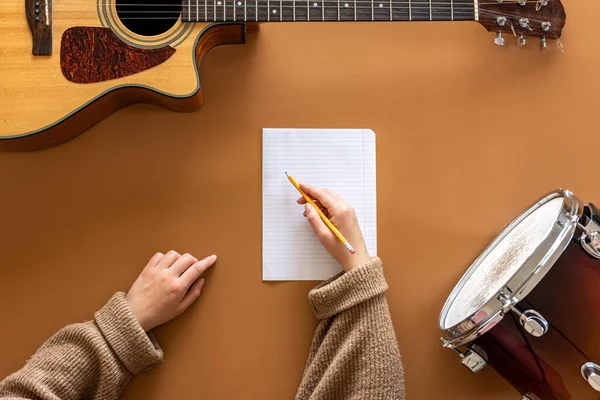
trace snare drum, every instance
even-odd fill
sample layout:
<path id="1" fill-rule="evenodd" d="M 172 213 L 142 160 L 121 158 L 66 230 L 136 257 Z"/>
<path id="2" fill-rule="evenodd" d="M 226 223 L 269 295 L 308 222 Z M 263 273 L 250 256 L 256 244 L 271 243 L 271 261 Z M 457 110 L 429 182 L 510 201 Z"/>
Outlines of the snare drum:
<path id="1" fill-rule="evenodd" d="M 443 344 L 457 353 L 466 367 L 475 373 L 489 364 L 521 393 L 523 399 L 540 400 L 600 400 L 600 232 L 600 211 L 592 204 L 584 204 L 568 190 L 558 190 L 547 195 L 530 207 L 504 229 L 467 271 L 448 298 L 440 316 L 440 327 L 445 333 Z"/>

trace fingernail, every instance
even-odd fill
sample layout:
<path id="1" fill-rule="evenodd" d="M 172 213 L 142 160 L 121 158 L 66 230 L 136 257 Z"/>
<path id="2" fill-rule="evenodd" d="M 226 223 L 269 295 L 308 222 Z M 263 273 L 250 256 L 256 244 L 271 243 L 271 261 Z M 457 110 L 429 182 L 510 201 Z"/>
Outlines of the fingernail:
<path id="1" fill-rule="evenodd" d="M 217 257 L 216 255 L 212 255 L 208 258 L 210 258 L 210 260 L 214 262 L 215 260 L 216 262 Z"/>
<path id="2" fill-rule="evenodd" d="M 305 210 L 306 212 L 310 212 L 311 208 L 310 204 L 306 204 L 305 206 Z"/>
<path id="3" fill-rule="evenodd" d="M 198 281 L 200 281 L 200 286 L 203 286 L 205 282 L 205 278 L 202 278 Z"/>

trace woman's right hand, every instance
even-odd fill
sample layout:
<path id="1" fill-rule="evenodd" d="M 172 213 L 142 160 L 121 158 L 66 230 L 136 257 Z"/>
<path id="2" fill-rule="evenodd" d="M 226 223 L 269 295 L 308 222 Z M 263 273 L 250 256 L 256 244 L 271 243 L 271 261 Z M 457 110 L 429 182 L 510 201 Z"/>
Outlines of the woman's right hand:
<path id="1" fill-rule="evenodd" d="M 180 315 L 200 296 L 205 280 L 201 275 L 215 263 L 217 257 L 213 255 L 200 260 L 189 254 L 182 255 L 172 250 L 165 254 L 158 253 L 153 256 L 132 286 L 126 296 L 130 309 L 142 328 L 148 331 Z"/>
<path id="2" fill-rule="evenodd" d="M 305 204 L 304 216 L 307 218 L 317 237 L 321 243 L 331 256 L 338 261 L 346 272 L 347 272 L 365 263 L 370 259 L 364 238 L 360 229 L 354 209 L 342 199 L 334 192 L 328 189 L 316 188 L 306 184 L 300 184 L 300 188 L 307 194 L 330 220 L 333 224 L 344 236 L 356 251 L 355 254 L 351 254 L 341 242 L 326 225 L 320 217 L 315 209 L 302 197 L 296 201 L 300 204 Z"/>

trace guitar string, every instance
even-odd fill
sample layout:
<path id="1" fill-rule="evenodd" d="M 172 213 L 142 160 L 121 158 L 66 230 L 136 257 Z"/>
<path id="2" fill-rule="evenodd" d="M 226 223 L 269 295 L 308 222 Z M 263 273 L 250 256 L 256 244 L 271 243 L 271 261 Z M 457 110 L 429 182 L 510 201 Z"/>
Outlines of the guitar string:
<path id="1" fill-rule="evenodd" d="M 395 1 L 391 0 L 391 5 L 405 5 L 404 8 L 410 9 L 427 11 L 432 10 L 449 10 L 456 9 L 455 5 L 461 6 L 465 4 L 465 7 L 459 7 L 457 11 L 473 11 L 473 4 L 463 3 L 457 3 L 454 5 L 448 4 L 443 5 L 440 3 L 434 6 L 430 6 L 429 3 L 416 3 L 419 4 L 427 4 L 427 6 L 414 6 L 415 3 L 404 1 Z M 181 14 L 183 11 L 175 10 L 153 11 L 155 10 L 135 11 L 124 10 L 118 13 L 164 13 Z M 375 0 L 371 1 L 355 0 L 351 0 L 345 3 L 363 4 L 390 4 L 390 0 Z M 248 5 L 239 5 L 235 3 L 235 0 L 232 0 L 231 4 L 224 3 L 222 7 L 243 7 Z M 85 12 L 78 9 L 68 10 L 55 9 L 54 11 L 67 12 Z M 294 8 L 294 5 L 288 4 L 283 4 L 283 1 L 280 7 L 289 8 Z M 270 5 L 258 4 L 258 7 L 270 8 Z M 333 5 L 327 5 L 324 7 L 329 7 L 338 8 L 337 4 Z M 304 8 L 304 5 L 296 5 L 295 8 Z M 335 3 L 335 0 L 328 0 L 323 2 Z M 480 10 L 487 11 L 487 10 L 479 7 Z M 250 6 L 255 7 L 256 3 Z M 322 3 L 318 1 L 314 1 L 317 3 Z M 308 1 L 312 4 L 312 0 Z M 494 3 L 486 3 L 490 5 Z M 179 6 L 171 6 L 175 8 Z M 280 1 L 278 0 L 270 0 L 273 1 Z M 94 7 L 94 12 L 97 10 Z M 267 0 L 260 0 L 266 2 Z"/>
<path id="2" fill-rule="evenodd" d="M 132 17 L 116 18 L 111 16 L 110 19 L 113 20 L 171 20 L 174 18 L 164 17 Z M 501 12 L 483 9 L 479 9 L 479 13 L 490 14 L 493 16 L 512 16 Z M 85 19 L 90 19 L 92 18 L 78 17 L 69 17 L 57 18 L 55 15 L 54 19 L 70 20 Z M 459 16 L 473 18 L 473 11 L 468 12 L 458 13 Z M 327 6 L 323 7 L 318 7 L 320 11 L 323 8 L 337 10 L 337 6 Z M 528 20 L 535 22 L 545 22 L 544 20 L 530 19 Z M 410 19 L 396 19 L 395 21 L 401 22 L 402 21 L 410 21 Z M 360 9 L 371 10 L 371 7 L 357 7 Z M 215 22 L 213 21 L 195 21 L 198 22 Z M 386 18 L 380 21 L 391 21 Z M 429 19 L 419 20 L 420 21 L 429 21 Z M 269 22 L 279 22 L 280 21 L 273 20 Z M 262 8 L 266 8 L 266 6 L 258 6 Z M 227 8 L 229 6 L 218 6 Z M 397 7 L 392 7 L 392 9 L 397 9 Z M 317 23 L 322 21 L 313 21 Z M 220 9 L 216 11 L 220 13 Z M 269 21 L 259 21 L 262 22 L 267 22 Z M 254 22 L 249 20 L 248 20 L 248 22 Z M 555 33 L 554 36 L 558 37 Z M 455 17 L 457 14 L 455 11 Z M 244 22 L 243 20 L 238 22 Z"/>
<path id="3" fill-rule="evenodd" d="M 117 14 L 169 14 L 178 15 L 182 13 L 181 11 L 156 11 L 152 12 L 148 11 L 121 11 Z M 450 12 L 452 8 L 430 7 L 412 7 L 412 11 L 420 11 L 429 13 L 429 10 L 436 11 L 445 11 Z M 375 5 L 375 8 L 382 8 L 377 5 L 382 4 L 385 6 L 389 6 L 389 0 L 374 0 L 373 2 L 357 1 L 356 4 L 366 3 Z M 306 2 L 302 5 L 281 5 L 282 8 L 306 8 Z M 244 5 L 230 4 L 222 4 L 217 7 L 235 8 L 233 7 L 244 7 Z M 258 4 L 258 8 L 280 8 L 280 6 L 272 4 L 270 6 Z M 473 9 L 464 8 L 462 9 L 454 9 L 456 13 L 461 11 L 473 13 Z M 405 6 L 395 6 L 399 3 L 391 2 L 393 7 L 409 10 L 409 7 Z M 355 3 L 351 0 L 340 0 L 340 5 Z M 337 5 L 325 5 L 325 8 L 337 8 Z M 366 7 L 358 6 L 357 9 L 371 9 L 371 6 Z M 76 13 L 75 11 L 59 10 L 58 11 L 63 13 L 65 12 Z M 313 8 L 313 0 L 308 0 Z M 336 1 L 327 0 L 327 2 L 336 3 Z M 322 1 L 314 1 L 320 5 Z M 209 6 L 214 6 L 215 3 L 210 3 Z M 250 7 L 254 8 L 255 4 Z M 91 11 L 82 11 L 85 12 L 93 12 Z M 275 0 L 269 0 L 272 2 Z"/>
<path id="4" fill-rule="evenodd" d="M 467 6 L 473 8 L 475 3 L 471 2 L 437 3 L 435 0 L 430 3 L 429 1 L 406 1 L 394 1 L 394 3 L 398 3 L 412 5 L 426 5 L 427 9 L 430 6 L 445 6 L 449 8 L 459 5 Z M 182 6 L 179 4 L 119 4 L 116 6 L 143 7 L 180 7 L 184 8 L 187 6 Z M 60 6 L 63 7 L 67 6 L 82 7 L 88 7 L 97 9 L 97 4 L 87 4 L 65 3 L 61 4 L 57 3 L 53 3 L 54 7 Z M 497 1 L 485 2 L 478 2 L 478 6 L 487 5 L 499 5 L 501 6 L 509 4 L 518 4 L 518 0 L 509 0 L 499 4 Z M 365 1 L 357 0 L 356 3 L 372 3 L 369 1 Z M 53 4 L 41 2 L 42 7 L 47 4 L 51 5 Z M 189 3 L 193 8 L 196 4 Z M 334 2 L 337 0 L 327 0 L 326 1 Z M 276 2 L 281 0 L 269 0 Z M 268 0 L 259 0 L 265 2 Z M 282 0 L 285 1 L 293 1 L 291 0 Z"/>
<path id="5" fill-rule="evenodd" d="M 385 2 L 377 1 L 374 3 L 376 7 L 364 7 L 360 6 L 356 7 L 352 7 L 352 9 L 356 8 L 358 10 L 385 9 L 389 11 L 389 1 Z M 269 9 L 288 9 L 295 8 L 292 6 L 266 6 L 258 5 L 258 8 L 262 10 Z M 119 20 L 126 19 L 174 19 L 171 17 L 126 17 L 122 18 L 118 18 Z M 467 10 L 463 11 L 455 10 L 453 15 L 474 16 L 473 10 Z M 412 8 L 413 13 L 417 12 L 423 15 L 429 15 L 429 9 L 422 8 L 420 9 Z M 225 8 L 231 10 L 236 7 L 242 7 L 244 6 L 226 5 L 220 5 L 217 11 L 220 12 Z M 324 8 L 328 10 L 338 9 L 337 5 L 331 6 L 316 7 L 320 10 Z M 408 11 L 409 7 L 396 7 L 392 2 L 392 9 Z M 55 14 L 54 19 L 90 19 L 85 17 L 75 18 L 69 17 L 59 18 Z M 385 7 L 379 7 L 378 4 L 383 4 Z M 214 3 L 209 5 L 213 7 Z M 296 10 L 300 7 L 296 6 Z M 447 12 L 451 12 L 448 8 Z M 346 8 L 345 6 L 340 8 Z M 115 18 L 111 16 L 111 18 L 117 19 Z M 182 13 L 177 13 L 178 15 Z"/>

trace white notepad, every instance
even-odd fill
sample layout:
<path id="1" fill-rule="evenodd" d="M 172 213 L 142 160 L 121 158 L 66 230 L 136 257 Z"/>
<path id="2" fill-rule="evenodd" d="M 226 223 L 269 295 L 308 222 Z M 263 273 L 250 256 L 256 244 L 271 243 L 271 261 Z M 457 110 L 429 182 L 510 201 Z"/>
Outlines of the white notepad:
<path id="1" fill-rule="evenodd" d="M 308 222 L 303 216 L 303 207 L 295 202 L 301 196 L 285 175 L 286 171 L 301 182 L 334 190 L 348 203 L 354 207 L 371 257 L 377 255 L 376 182 L 376 149 L 374 132 L 368 129 L 263 129 L 263 280 L 324 280 L 341 271 L 339 264 L 328 255 L 314 235 Z"/>

